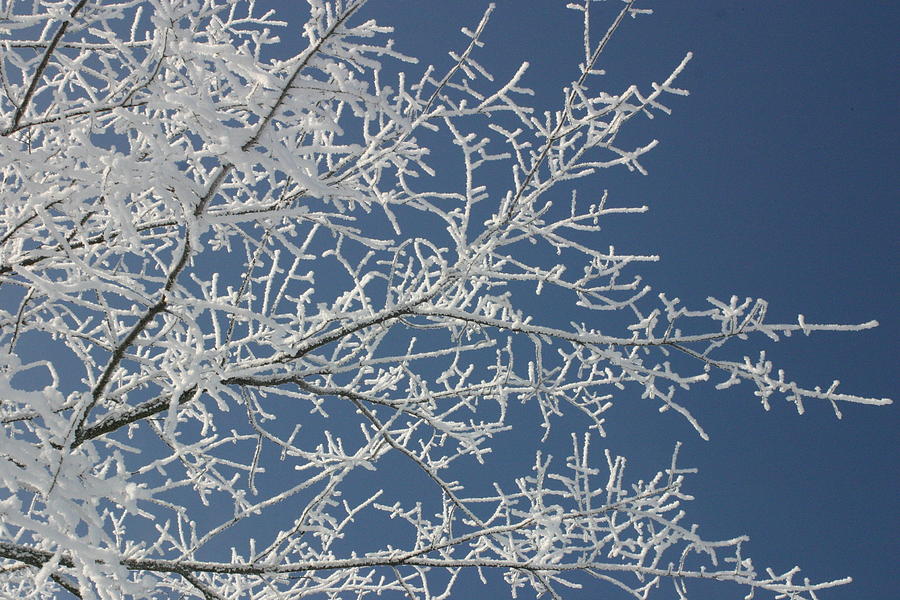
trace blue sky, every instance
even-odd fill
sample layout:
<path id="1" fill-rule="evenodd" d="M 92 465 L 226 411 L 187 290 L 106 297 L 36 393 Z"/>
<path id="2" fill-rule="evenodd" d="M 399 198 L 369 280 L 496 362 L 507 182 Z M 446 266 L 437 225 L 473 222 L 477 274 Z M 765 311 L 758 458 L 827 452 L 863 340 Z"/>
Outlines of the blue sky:
<path id="1" fill-rule="evenodd" d="M 770 301 L 770 315 L 789 322 L 799 313 L 822 322 L 860 322 L 877 318 L 882 327 L 865 333 L 795 337 L 770 348 L 770 355 L 799 381 L 821 386 L 838 377 L 845 391 L 882 397 L 896 394 L 897 275 L 895 230 L 898 222 L 896 153 L 898 81 L 895 63 L 900 10 L 892 3 L 741 1 L 642 2 L 656 14 L 625 23 L 601 60 L 613 90 L 633 81 L 646 89 L 650 81 L 661 81 L 689 50 L 695 56 L 678 83 L 692 92 L 688 98 L 670 98 L 671 116 L 637 124 L 630 132 L 636 142 L 657 138 L 661 144 L 642 161 L 650 173 L 645 177 L 620 169 L 602 173 L 602 185 L 618 201 L 650 205 L 650 214 L 613 224 L 606 231 L 618 248 L 661 254 L 663 261 L 642 268 L 653 287 L 700 305 L 706 296 L 758 296 Z M 688 510 L 708 536 L 726 537 L 747 532 L 756 565 L 785 569 L 798 563 L 811 579 L 853 576 L 855 584 L 822 595 L 833 600 L 892 597 L 898 583 L 893 559 L 899 554 L 897 408 L 845 407 L 840 422 L 828 406 L 810 404 L 804 416 L 782 401 L 766 413 L 745 386 L 721 393 L 695 389 L 689 405 L 713 439 L 704 443 L 678 418 L 636 403 L 610 417 L 613 424 L 605 444 L 631 458 L 636 473 L 659 466 L 678 438 L 685 442 L 682 461 L 701 470 L 689 488 L 698 496 Z M 526 81 L 548 109 L 560 98 L 560 86 L 573 77 L 580 39 L 577 15 L 564 9 L 564 2 L 500 0 L 485 37 L 487 45 L 478 58 L 498 78 L 511 74 L 523 59 L 532 63 Z M 366 13 L 395 26 L 398 48 L 427 62 L 447 64 L 445 49 L 460 47 L 459 26 L 474 26 L 487 3 L 478 1 L 436 2 L 396 0 L 369 3 Z M 722 598 L 723 589 L 700 587 L 692 598 Z M 643 434 L 650 419 L 658 433 L 649 441 Z M 618 3 L 596 4 L 598 17 Z M 604 587 L 573 596 L 593 599 Z"/>
<path id="2" fill-rule="evenodd" d="M 624 23 L 598 64 L 608 72 L 600 81 L 613 93 L 634 82 L 646 91 L 651 81 L 662 81 L 690 50 L 695 56 L 677 83 L 692 95 L 665 99 L 674 114 L 650 120 L 635 119 L 619 140 L 625 147 L 659 139 L 659 146 L 641 161 L 650 173 L 646 177 L 619 167 L 582 181 L 585 197 L 608 189 L 613 206 L 649 205 L 649 214 L 612 219 L 597 243 L 626 253 L 661 254 L 661 262 L 644 264 L 638 271 L 655 288 L 697 307 L 708 297 L 755 296 L 770 301 L 769 322 L 793 322 L 799 312 L 816 322 L 881 322 L 881 328 L 861 333 L 796 336 L 768 348 L 770 357 L 792 377 L 810 387 L 841 379 L 841 391 L 874 397 L 895 397 L 898 280 L 895 233 L 898 221 L 896 156 L 898 80 L 895 62 L 900 11 L 890 3 L 748 1 L 640 1 L 657 13 Z M 667 465 L 675 441 L 682 440 L 681 465 L 700 468 L 686 488 L 697 497 L 685 508 L 705 538 L 721 539 L 749 533 L 755 565 L 784 571 L 798 563 L 813 581 L 852 576 L 854 585 L 822 594 L 823 600 L 892 597 L 898 585 L 894 558 L 899 555 L 897 407 L 842 406 L 844 420 L 837 420 L 829 405 L 808 402 L 805 416 L 782 400 L 765 412 L 746 384 L 721 393 L 700 385 L 681 397 L 712 438 L 702 441 L 687 422 L 626 390 L 609 416 L 608 437 L 594 444 L 630 458 L 630 476 L 644 478 Z M 565 8 L 566 0 L 500 0 L 476 58 L 503 82 L 526 60 L 532 64 L 524 82 L 535 90 L 536 109 L 557 109 L 563 86 L 576 77 L 581 48 L 579 15 Z M 482 0 L 371 0 L 357 18 L 373 17 L 395 28 L 396 48 L 421 60 L 420 65 L 402 65 L 413 80 L 429 62 L 443 69 L 451 63 L 445 52 L 465 46 L 459 27 L 476 25 L 488 3 Z M 473 488 L 484 487 L 491 479 L 526 474 L 535 448 L 515 445 L 539 431 L 525 408 L 512 417 L 524 436 L 499 443 L 486 468 L 463 468 Z M 417 500 L 418 481 L 389 456 L 375 475 L 362 473 L 354 485 L 393 488 L 407 501 Z M 485 588 L 472 576 L 457 591 L 455 598 L 508 597 L 509 589 L 497 576 Z M 305 17 L 306 4 L 295 0 L 259 0 L 278 7 L 294 32 Z M 586 424 L 562 419 L 544 449 L 558 456 L 569 450 L 567 427 L 584 428 Z M 745 590 L 694 585 L 691 600 L 743 597 Z M 569 314 L 541 300 L 529 306 L 551 326 Z M 613 0 L 596 3 L 596 29 L 603 30 L 621 4 Z M 604 585 L 566 594 L 566 598 L 621 598 L 614 589 Z M 351 408 L 338 403 L 325 427 L 356 421 Z M 451 186 L 454 167 L 436 154 L 435 167 Z M 285 505 L 269 516 L 273 528 L 293 516 Z M 403 537 L 398 531 L 380 532 L 362 543 Z M 227 271 L 229 259 L 216 256 L 207 265 Z M 216 550 L 247 541 L 224 536 Z M 222 516 L 211 510 L 200 518 L 216 524 Z M 293 52 L 297 40 L 280 31 Z M 653 597 L 675 597 L 670 587 Z"/>

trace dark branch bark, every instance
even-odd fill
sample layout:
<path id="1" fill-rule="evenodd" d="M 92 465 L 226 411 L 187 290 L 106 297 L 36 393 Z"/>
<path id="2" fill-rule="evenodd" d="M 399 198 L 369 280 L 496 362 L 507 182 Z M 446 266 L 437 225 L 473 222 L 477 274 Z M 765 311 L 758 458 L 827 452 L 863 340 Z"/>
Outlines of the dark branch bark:
<path id="1" fill-rule="evenodd" d="M 62 39 L 72 19 L 79 13 L 88 0 L 80 0 L 72 9 L 69 14 L 69 18 L 61 24 L 47 48 L 31 80 L 28 88 L 22 100 L 14 113 L 12 122 L 0 134 L 4 137 L 8 136 L 17 129 L 20 122 L 31 101 L 39 83 L 49 63 L 50 59 L 56 48 Z"/>
<path id="2" fill-rule="evenodd" d="M 157 414 L 169 408 L 173 399 L 168 396 L 160 396 L 131 408 L 124 412 L 106 416 L 93 425 L 85 427 L 75 436 L 71 447 L 75 448 L 87 441 L 117 430 L 130 424 Z M 196 397 L 196 386 L 182 392 L 176 401 L 178 405 L 187 404 Z"/>

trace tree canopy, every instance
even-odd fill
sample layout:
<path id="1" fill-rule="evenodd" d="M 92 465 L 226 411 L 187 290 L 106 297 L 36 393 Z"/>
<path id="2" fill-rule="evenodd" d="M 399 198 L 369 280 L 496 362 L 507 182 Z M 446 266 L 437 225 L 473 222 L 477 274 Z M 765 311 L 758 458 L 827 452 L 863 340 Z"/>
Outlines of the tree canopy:
<path id="1" fill-rule="evenodd" d="M 845 581 L 809 582 L 796 572 L 762 570 L 745 554 L 745 538 L 706 539 L 685 513 L 687 469 L 673 456 L 657 473 L 634 477 L 602 440 L 619 404 L 637 398 L 681 415 L 702 438 L 707 435 L 682 398 L 700 386 L 750 386 L 764 407 L 787 400 L 801 413 L 808 403 L 878 405 L 891 401 L 794 381 L 768 359 L 764 344 L 793 335 L 865 330 L 877 323 L 769 322 L 766 300 L 733 296 L 693 307 L 646 284 L 637 272 L 657 255 L 623 252 L 602 241 L 601 229 L 646 211 L 646 206 L 622 204 L 593 181 L 598 172 L 614 167 L 644 173 L 641 159 L 657 142 L 625 143 L 632 120 L 666 114 L 690 53 L 660 81 L 604 90 L 600 57 L 624 20 L 652 18 L 639 2 L 569 4 L 583 25 L 583 57 L 553 108 L 532 105 L 526 64 L 505 78 L 494 78 L 478 61 L 491 47 L 486 32 L 494 7 L 467 28 L 449 66 L 423 66 L 394 46 L 390 28 L 362 15 L 362 1 L 312 0 L 297 41 L 295 19 L 242 0 L 8 3 L 0 25 L 2 78 L 0 262 L 0 591 L 10 597 L 150 598 L 450 597 L 464 573 L 503 577 L 512 593 L 564 598 L 570 587 L 595 581 L 643 599 L 670 585 L 685 599 L 692 579 L 728 580 L 758 592 L 805 599 Z M 491 449 L 507 437 L 523 444 L 515 473 L 492 468 Z M 569 438 L 570 456 L 551 459 L 541 442 L 561 434 Z"/>

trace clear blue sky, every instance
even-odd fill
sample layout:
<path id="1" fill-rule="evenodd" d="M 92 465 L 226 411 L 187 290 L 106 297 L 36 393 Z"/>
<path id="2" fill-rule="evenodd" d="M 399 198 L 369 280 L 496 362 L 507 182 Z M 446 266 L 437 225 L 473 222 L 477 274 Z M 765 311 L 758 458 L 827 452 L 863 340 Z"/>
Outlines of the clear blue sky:
<path id="1" fill-rule="evenodd" d="M 643 160 L 648 177 L 618 169 L 600 174 L 586 195 L 606 187 L 615 205 L 650 205 L 649 215 L 612 221 L 603 234 L 622 252 L 661 254 L 663 261 L 641 268 L 653 288 L 697 306 L 708 296 L 758 296 L 770 301 L 769 321 L 792 322 L 800 312 L 816 322 L 881 321 L 882 327 L 864 333 L 793 338 L 770 348 L 770 357 L 801 383 L 826 386 L 837 377 L 845 392 L 878 397 L 897 396 L 898 270 L 896 235 L 898 220 L 897 115 L 900 79 L 896 65 L 900 10 L 895 2 L 744 0 L 642 0 L 657 13 L 624 23 L 601 60 L 611 92 L 633 82 L 648 90 L 650 81 L 661 81 L 689 50 L 695 55 L 677 85 L 692 91 L 689 97 L 669 97 L 672 116 L 635 122 L 626 137 L 638 145 L 656 137 L 661 144 Z M 829 406 L 809 402 L 803 417 L 784 401 L 765 412 L 745 385 L 721 393 L 699 386 L 685 401 L 712 438 L 704 443 L 677 414 L 658 414 L 655 405 L 620 395 L 603 445 L 630 458 L 631 474 L 641 478 L 666 465 L 676 439 L 684 442 L 680 463 L 701 469 L 686 488 L 698 498 L 686 508 L 704 536 L 715 540 L 749 533 L 755 565 L 784 571 L 798 563 L 813 581 L 852 576 L 854 585 L 821 594 L 823 600 L 878 599 L 896 597 L 900 531 L 898 481 L 898 407 L 843 407 L 844 419 L 838 422 Z M 526 60 L 532 65 L 525 82 L 535 89 L 538 108 L 557 109 L 562 86 L 575 77 L 581 39 L 578 14 L 565 9 L 566 0 L 499 0 L 478 59 L 501 81 Z M 362 15 L 394 26 L 397 49 L 421 59 L 423 64 L 402 67 L 417 75 L 425 64 L 449 65 L 446 50 L 459 50 L 466 43 L 458 28 L 475 26 L 488 3 L 481 0 L 370 0 Z M 485 479 L 528 470 L 518 459 L 534 450 L 500 445 L 488 468 L 470 472 Z M 508 598 L 509 588 L 495 577 L 486 589 L 470 577 L 455 598 Z M 404 487 L 414 499 L 415 484 L 401 479 L 389 458 L 369 483 Z M 295 0 L 260 0 L 259 4 L 277 6 L 286 20 L 298 25 L 305 17 L 306 4 Z M 746 590 L 696 585 L 692 600 L 742 598 Z M 607 585 L 567 594 L 565 598 L 617 600 L 623 596 Z M 596 3 L 597 29 L 605 26 L 620 2 Z M 558 456 L 568 449 L 551 440 L 549 450 Z M 670 586 L 653 598 L 675 598 Z"/>
<path id="2" fill-rule="evenodd" d="M 643 162 L 651 174 L 645 177 L 622 170 L 603 174 L 601 184 L 621 203 L 650 204 L 651 214 L 607 228 L 618 249 L 661 253 L 663 261 L 643 270 L 654 287 L 698 304 L 707 296 L 754 295 L 770 300 L 770 315 L 789 322 L 800 312 L 821 322 L 881 321 L 880 329 L 860 334 L 795 338 L 772 347 L 770 355 L 800 382 L 825 386 L 838 377 L 845 391 L 882 397 L 896 395 L 898 183 L 896 156 L 898 84 L 896 32 L 900 30 L 900 8 L 893 2 L 686 1 L 641 2 L 656 14 L 624 24 L 601 62 L 613 90 L 632 80 L 642 86 L 663 79 L 689 49 L 696 54 L 679 83 L 692 95 L 671 100 L 672 116 L 642 123 L 631 130 L 636 142 L 658 137 L 660 144 Z M 722 393 L 697 389 L 688 404 L 713 438 L 703 443 L 676 415 L 662 415 L 636 402 L 612 415 L 609 447 L 632 458 L 635 473 L 660 466 L 677 438 L 685 441 L 682 462 L 701 468 L 690 489 L 698 496 L 688 510 L 709 537 L 748 534 L 756 564 L 784 570 L 798 563 L 812 580 L 852 575 L 855 584 L 821 595 L 832 600 L 894 597 L 898 583 L 898 408 L 847 407 L 840 422 L 828 406 L 811 404 L 803 417 L 783 401 L 766 413 L 747 386 Z M 525 59 L 532 63 L 527 81 L 547 108 L 556 108 L 560 86 L 574 77 L 580 42 L 578 17 L 560 0 L 499 0 L 479 59 L 500 79 Z M 396 0 L 370 3 L 365 11 L 394 26 L 399 49 L 438 65 L 448 64 L 444 49 L 460 48 L 459 26 L 474 26 L 487 3 L 475 0 L 449 2 Z M 724 588 L 698 588 L 694 599 L 724 598 Z M 637 443 L 635 432 L 645 430 L 647 419 L 654 419 L 657 436 Z M 578 598 L 618 597 L 606 587 L 573 595 Z M 619 3 L 597 3 L 597 16 Z M 505 598 L 502 584 L 490 593 Z"/>

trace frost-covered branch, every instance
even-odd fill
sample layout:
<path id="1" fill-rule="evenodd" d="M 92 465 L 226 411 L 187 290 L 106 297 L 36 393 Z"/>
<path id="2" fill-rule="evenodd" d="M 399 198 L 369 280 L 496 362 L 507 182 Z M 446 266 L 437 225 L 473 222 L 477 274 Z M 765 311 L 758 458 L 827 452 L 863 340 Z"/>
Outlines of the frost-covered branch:
<path id="1" fill-rule="evenodd" d="M 600 90 L 603 52 L 627 18 L 646 12 L 633 0 L 612 13 L 592 14 L 590 1 L 572 4 L 584 26 L 584 59 L 550 111 L 533 105 L 526 63 L 496 80 L 479 61 L 489 51 L 492 5 L 442 66 L 420 66 L 395 47 L 390 28 L 366 19 L 362 1 L 309 0 L 308 19 L 300 28 L 246 0 L 123 0 L 112 2 L 10 3 L 0 21 L 0 155 L 0 530 L 0 596 L 142 598 L 450 597 L 467 571 L 499 572 L 514 595 L 526 588 L 556 598 L 594 578 L 646 599 L 666 580 L 687 598 L 686 579 L 716 579 L 802 599 L 842 582 L 795 582 L 796 571 L 759 573 L 743 552 L 746 539 L 707 540 L 687 518 L 686 473 L 675 461 L 650 478 L 626 484 L 623 458 L 591 448 L 590 428 L 602 436 L 631 397 L 677 411 L 705 436 L 690 408 L 690 390 L 750 383 L 765 407 L 782 397 L 802 411 L 805 402 L 884 404 L 891 402 L 793 382 L 762 354 L 749 359 L 748 340 L 774 342 L 795 333 L 862 331 L 876 324 L 769 323 L 765 301 L 735 298 L 695 310 L 657 293 L 634 271 L 656 255 L 625 252 L 600 242 L 602 227 L 647 211 L 645 206 L 616 206 L 608 192 L 591 190 L 593 174 L 616 165 L 643 172 L 639 159 L 656 141 L 623 147 L 620 134 L 636 118 L 664 113 L 689 55 L 658 82 Z M 491 468 L 491 453 L 506 440 L 525 445 L 536 461 L 521 474 Z M 580 430 L 563 465 L 541 450 L 544 440 L 575 423 Z M 38 361 L 23 359 L 25 344 L 42 350 Z M 599 18 L 608 21 L 599 40 L 590 31 Z M 535 417 L 537 436 L 521 423 Z"/>

